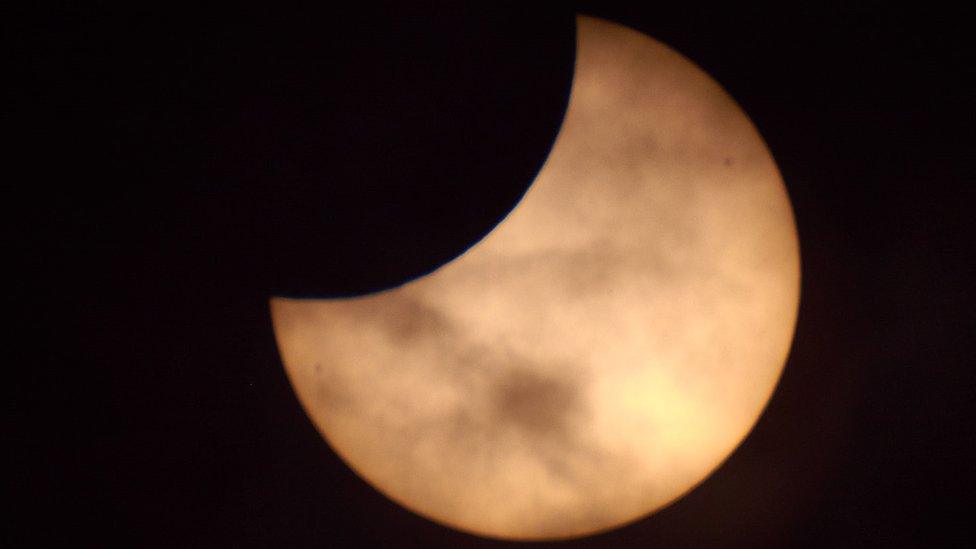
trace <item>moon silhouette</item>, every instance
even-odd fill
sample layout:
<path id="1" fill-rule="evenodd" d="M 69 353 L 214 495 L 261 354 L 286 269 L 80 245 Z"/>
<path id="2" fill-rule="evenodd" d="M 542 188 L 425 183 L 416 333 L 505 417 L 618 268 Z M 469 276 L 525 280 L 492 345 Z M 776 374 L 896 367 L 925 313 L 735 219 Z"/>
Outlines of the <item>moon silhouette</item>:
<path id="1" fill-rule="evenodd" d="M 338 455 L 369 484 L 408 509 L 444 525 L 488 537 L 529 540 L 577 537 L 616 527 L 658 510 L 698 485 L 736 448 L 757 421 L 781 374 L 792 337 L 799 299 L 799 248 L 791 206 L 779 172 L 759 133 L 729 95 L 702 70 L 663 44 L 628 28 L 596 18 L 578 17 L 576 69 L 566 116 L 548 159 L 522 200 L 492 232 L 456 259 L 428 275 L 392 289 L 361 297 L 325 300 L 271 299 L 273 325 L 285 368 L 304 409 Z"/>

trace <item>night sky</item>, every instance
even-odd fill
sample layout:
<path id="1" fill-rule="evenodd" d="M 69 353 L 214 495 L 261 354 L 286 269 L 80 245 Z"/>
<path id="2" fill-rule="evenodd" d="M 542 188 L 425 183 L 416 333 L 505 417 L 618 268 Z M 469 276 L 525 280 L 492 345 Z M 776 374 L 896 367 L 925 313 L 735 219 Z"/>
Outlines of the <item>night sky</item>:
<path id="1" fill-rule="evenodd" d="M 925 3 L 900 10 L 880 1 L 833 9 L 586 2 L 549 8 L 363 5 L 335 11 L 174 11 L 131 8 L 48 8 L 45 13 L 15 13 L 4 22 L 14 40 L 13 93 L 4 110 L 15 138 L 4 188 L 4 234 L 9 256 L 6 296 L 15 326 L 7 351 L 5 427 L 9 499 L 19 502 L 0 538 L 13 547 L 72 542 L 142 546 L 322 546 L 415 547 L 507 545 L 455 532 L 415 516 L 378 494 L 339 461 L 301 410 L 277 356 L 267 306 L 268 296 L 351 296 L 397 285 L 452 259 L 485 234 L 515 205 L 543 163 L 561 122 L 572 77 L 575 10 L 606 18 L 648 33 L 689 57 L 725 87 L 757 125 L 780 167 L 793 203 L 800 237 L 803 279 L 796 338 L 780 384 L 754 431 L 719 470 L 688 496 L 643 521 L 566 547 L 783 547 L 906 546 L 967 541 L 973 490 L 972 280 L 973 128 L 973 51 L 967 14 Z"/>

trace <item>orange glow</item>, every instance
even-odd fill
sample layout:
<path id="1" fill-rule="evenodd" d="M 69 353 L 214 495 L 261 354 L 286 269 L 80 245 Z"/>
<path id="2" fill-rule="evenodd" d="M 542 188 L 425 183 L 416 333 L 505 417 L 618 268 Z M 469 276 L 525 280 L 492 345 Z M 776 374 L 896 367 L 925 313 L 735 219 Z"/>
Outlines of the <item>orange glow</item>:
<path id="1" fill-rule="evenodd" d="M 304 408 L 336 452 L 365 480 L 401 505 L 440 523 L 485 536 L 518 539 L 548 539 L 580 536 L 618 526 L 661 508 L 697 485 L 735 449 L 758 419 L 779 378 L 792 336 L 799 295 L 799 250 L 791 208 L 780 175 L 758 132 L 731 98 L 698 67 L 660 43 L 620 25 L 581 16 L 576 72 L 568 111 L 549 159 L 518 207 L 481 242 L 432 274 L 394 289 L 358 298 L 337 300 L 272 299 L 271 310 L 283 362 Z"/>

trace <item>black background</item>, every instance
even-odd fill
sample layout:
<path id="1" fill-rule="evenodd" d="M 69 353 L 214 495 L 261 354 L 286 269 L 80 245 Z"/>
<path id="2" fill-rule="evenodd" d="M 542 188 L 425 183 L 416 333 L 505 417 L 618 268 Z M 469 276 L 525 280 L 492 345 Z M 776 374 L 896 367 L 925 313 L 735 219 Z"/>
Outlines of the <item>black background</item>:
<path id="1" fill-rule="evenodd" d="M 565 109 L 574 53 L 574 10 L 632 26 L 667 43 L 703 67 L 737 99 L 764 135 L 787 182 L 798 224 L 803 264 L 802 300 L 794 345 L 779 387 L 755 430 L 725 464 L 694 492 L 646 520 L 565 546 L 793 547 L 904 546 L 965 541 L 973 494 L 972 376 L 970 372 L 973 120 L 970 15 L 926 3 L 900 9 L 879 1 L 834 8 L 595 2 L 549 6 L 364 5 L 345 9 L 285 11 L 275 6 L 219 11 L 83 7 L 11 14 L 13 94 L 4 109 L 13 138 L 3 224 L 11 276 L 5 295 L 17 328 L 10 332 L 5 420 L 10 498 L 19 502 L 4 536 L 13 544 L 124 542 L 142 546 L 473 546 L 501 544 L 439 527 L 388 502 L 344 467 L 304 416 L 278 362 L 266 306 L 270 293 L 311 296 L 355 295 L 401 283 L 448 261 L 485 234 L 518 200 L 545 159 Z"/>

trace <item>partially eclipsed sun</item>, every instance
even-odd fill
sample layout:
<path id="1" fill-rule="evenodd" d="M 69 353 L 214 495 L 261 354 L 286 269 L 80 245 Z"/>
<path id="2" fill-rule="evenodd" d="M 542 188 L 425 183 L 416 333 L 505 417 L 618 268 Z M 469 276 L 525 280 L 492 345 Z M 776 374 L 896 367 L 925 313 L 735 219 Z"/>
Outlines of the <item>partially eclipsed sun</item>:
<path id="1" fill-rule="evenodd" d="M 514 539 L 568 538 L 608 529 L 647 515 L 686 493 L 713 471 L 748 434 L 775 388 L 791 341 L 799 298 L 799 249 L 789 199 L 771 155 L 751 122 L 719 85 L 685 58 L 647 36 L 597 18 L 579 17 L 576 69 L 567 114 L 548 160 L 521 202 L 487 237 L 458 258 L 426 276 L 390 290 L 351 299 L 318 300 L 272 299 L 271 307 L 276 336 L 286 369 L 305 410 L 337 453 L 367 482 L 401 505 L 442 524 L 486 536 Z"/>

